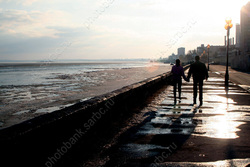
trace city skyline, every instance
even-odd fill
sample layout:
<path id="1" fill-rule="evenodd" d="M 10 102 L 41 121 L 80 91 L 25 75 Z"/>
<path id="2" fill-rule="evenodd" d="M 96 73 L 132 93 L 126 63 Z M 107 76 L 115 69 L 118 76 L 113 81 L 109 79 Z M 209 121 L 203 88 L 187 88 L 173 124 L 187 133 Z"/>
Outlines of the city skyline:
<path id="1" fill-rule="evenodd" d="M 235 29 L 236 23 L 240 23 L 240 10 L 248 1 L 216 1 L 204 1 L 192 0 L 187 2 L 183 0 L 176 2 L 172 0 L 166 2 L 162 0 L 156 2 L 151 0 L 144 1 L 140 0 L 136 1 L 122 1 L 110 0 L 82 1 L 76 0 L 72 2 L 68 0 L 60 1 L 56 0 L 52 2 L 48 1 L 30 0 L 15 1 L 11 0 L 6 1 L 0 0 L 0 34 L 1 38 L 0 49 L 0 60 L 46 60 L 69 59 L 122 59 L 143 58 L 156 59 L 162 57 L 166 57 L 176 52 L 179 47 L 185 47 L 186 51 L 196 49 L 200 44 L 223 45 L 226 32 L 224 28 L 226 18 L 231 17 L 234 26 L 231 30 L 230 37 L 235 37 Z"/>

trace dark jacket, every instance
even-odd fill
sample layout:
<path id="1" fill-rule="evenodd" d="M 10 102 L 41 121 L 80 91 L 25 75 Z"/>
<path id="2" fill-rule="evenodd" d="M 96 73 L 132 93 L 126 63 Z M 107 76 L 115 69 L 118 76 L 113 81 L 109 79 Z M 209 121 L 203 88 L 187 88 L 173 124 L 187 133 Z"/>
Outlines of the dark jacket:
<path id="1" fill-rule="evenodd" d="M 194 80 L 203 80 L 208 78 L 208 72 L 206 67 L 205 64 L 199 61 L 194 62 L 196 63 L 191 64 L 188 74 L 188 78 L 192 77 L 190 76 L 192 75 Z"/>
<path id="2" fill-rule="evenodd" d="M 184 70 L 182 66 L 178 66 L 174 65 L 172 68 L 171 72 L 173 75 L 173 79 L 179 81 L 183 80 L 182 79 L 181 77 L 183 77 L 185 81 L 186 79 L 187 81 L 185 74 L 184 75 Z"/>

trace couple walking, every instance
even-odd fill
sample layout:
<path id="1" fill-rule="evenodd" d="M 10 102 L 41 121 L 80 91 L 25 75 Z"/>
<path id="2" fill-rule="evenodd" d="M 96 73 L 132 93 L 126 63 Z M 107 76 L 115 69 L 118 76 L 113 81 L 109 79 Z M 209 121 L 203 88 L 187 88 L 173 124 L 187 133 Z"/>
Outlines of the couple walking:
<path id="1" fill-rule="evenodd" d="M 178 84 L 178 87 L 179 99 L 181 99 L 181 93 L 182 77 L 183 77 L 185 81 L 189 82 L 192 74 L 193 80 L 193 103 L 196 104 L 197 94 L 197 85 L 199 85 L 199 96 L 200 106 L 202 106 L 203 102 L 203 80 L 206 79 L 207 81 L 208 77 L 208 72 L 206 67 L 204 63 L 200 62 L 200 57 L 198 56 L 195 57 L 195 62 L 192 64 L 191 65 L 187 77 L 185 76 L 183 68 L 180 65 L 180 61 L 178 58 L 176 61 L 176 65 L 173 66 L 171 72 L 173 74 L 174 88 L 174 101 L 176 105 L 176 89 Z"/>

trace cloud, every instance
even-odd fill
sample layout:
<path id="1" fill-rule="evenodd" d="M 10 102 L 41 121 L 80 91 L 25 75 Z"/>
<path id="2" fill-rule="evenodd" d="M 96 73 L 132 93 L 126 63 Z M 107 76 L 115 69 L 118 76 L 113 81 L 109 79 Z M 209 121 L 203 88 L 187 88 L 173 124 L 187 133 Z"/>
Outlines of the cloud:
<path id="1" fill-rule="evenodd" d="M 36 1 L 40 1 L 38 0 L 22 0 L 22 4 L 25 6 L 29 6 L 36 2 Z"/>
<path id="2" fill-rule="evenodd" d="M 12 35 L 0 32 L 0 38 L 2 42 L 0 44 L 0 59 L 17 59 L 36 60 L 61 59 L 66 58 L 70 55 L 77 58 L 75 55 L 86 55 L 88 51 L 89 53 L 93 52 L 92 50 L 97 48 L 101 46 L 105 46 L 106 40 L 101 38 L 99 38 L 100 32 L 93 31 L 91 30 L 87 30 L 81 27 L 72 27 L 56 26 L 46 27 L 46 28 L 53 32 L 58 32 L 55 33 L 56 37 L 46 36 L 37 36 L 31 37 L 24 34 L 18 34 Z"/>
<path id="3" fill-rule="evenodd" d="M 52 0 L 0 0 L 0 36 L 2 43 L 0 43 L 0 56 L 5 55 L 9 55 L 24 56 L 29 55 L 33 60 L 32 56 L 47 55 L 61 45 L 65 40 L 73 43 L 67 50 L 69 57 L 79 58 L 75 55 L 82 57 L 97 58 L 108 58 L 117 56 L 128 57 L 141 56 L 146 55 L 153 56 L 159 52 L 166 50 L 166 46 L 176 35 L 185 30 L 185 34 L 181 36 L 170 50 L 166 52 L 166 56 L 175 51 L 180 45 L 186 47 L 186 50 L 192 49 L 201 43 L 213 43 L 218 44 L 223 43 L 223 37 L 225 33 L 224 26 L 224 18 L 227 13 L 223 5 L 227 1 L 218 2 L 213 0 L 204 6 L 204 1 L 192 0 L 188 1 L 182 0 L 177 1 L 171 0 L 139 0 L 135 1 L 131 0 L 122 1 L 96 0 Z M 230 13 L 234 11 L 237 18 L 232 17 L 234 22 L 239 16 L 239 6 L 240 2 L 235 0 L 228 5 Z M 192 19 L 198 21 L 186 33 L 186 29 Z M 89 24 L 89 29 L 85 26 Z M 232 32 L 230 36 L 234 36 Z M 106 2 L 112 2 L 111 4 Z"/>
<path id="4" fill-rule="evenodd" d="M 0 0 L 0 3 L 5 2 L 9 2 L 7 3 L 12 2 L 13 2 L 17 4 L 22 4 L 24 6 L 30 6 L 36 2 L 40 0 L 17 0 L 19 1 L 15 0 Z"/>
<path id="5" fill-rule="evenodd" d="M 23 10 L 13 10 L 15 9 L 6 10 L 0 9 L 0 22 L 2 23 L 0 26 L 0 31 L 7 34 L 12 35 L 23 35 L 31 37 L 46 37 L 44 36 L 53 37 L 57 37 L 55 33 L 59 33 L 53 29 L 47 28 L 49 26 L 62 26 L 67 25 L 67 27 L 70 23 L 68 20 L 69 15 L 67 13 L 60 11 L 48 11 L 44 12 L 38 11 L 30 11 L 30 12 Z"/>

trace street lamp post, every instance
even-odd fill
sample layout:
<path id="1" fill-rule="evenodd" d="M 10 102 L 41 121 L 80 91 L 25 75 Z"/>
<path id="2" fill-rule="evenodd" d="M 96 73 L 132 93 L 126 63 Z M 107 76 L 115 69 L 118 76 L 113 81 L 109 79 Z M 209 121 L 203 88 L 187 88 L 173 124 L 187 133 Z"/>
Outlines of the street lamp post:
<path id="1" fill-rule="evenodd" d="M 227 31 L 227 47 L 226 54 L 227 58 L 226 62 L 226 66 L 225 81 L 225 87 L 228 91 L 228 82 L 229 78 L 228 67 L 228 59 L 229 45 L 229 38 L 230 28 L 234 27 L 233 26 L 232 22 L 231 24 L 232 20 L 230 19 L 226 19 L 226 23 L 225 28 Z"/>
<path id="2" fill-rule="evenodd" d="M 208 62 L 207 69 L 209 72 L 209 53 L 210 45 L 208 43 L 207 47 L 208 55 Z"/>

